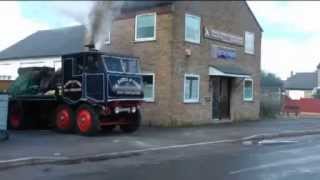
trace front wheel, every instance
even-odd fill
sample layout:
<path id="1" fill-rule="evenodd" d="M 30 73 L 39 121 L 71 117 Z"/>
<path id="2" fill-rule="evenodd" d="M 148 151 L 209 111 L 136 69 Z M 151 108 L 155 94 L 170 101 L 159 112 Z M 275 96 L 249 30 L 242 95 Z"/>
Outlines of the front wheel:
<path id="1" fill-rule="evenodd" d="M 77 127 L 77 131 L 82 135 L 90 136 L 95 135 L 100 131 L 100 127 L 99 116 L 93 107 L 85 104 L 81 105 L 80 105 L 77 111 L 76 120 Z"/>
<path id="2" fill-rule="evenodd" d="M 141 115 L 140 111 L 138 111 L 134 114 L 130 115 L 129 114 L 127 118 L 128 124 L 124 125 L 120 125 L 120 129 L 124 132 L 128 133 L 132 133 L 138 130 L 140 126 L 141 122 Z"/>

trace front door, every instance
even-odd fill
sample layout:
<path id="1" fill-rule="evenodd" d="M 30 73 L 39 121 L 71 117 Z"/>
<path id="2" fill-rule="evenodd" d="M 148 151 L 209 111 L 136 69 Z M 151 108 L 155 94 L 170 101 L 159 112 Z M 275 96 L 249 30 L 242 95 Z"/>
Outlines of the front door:
<path id="1" fill-rule="evenodd" d="M 231 84 L 231 79 L 226 77 L 212 77 L 211 84 L 212 82 L 212 118 L 215 119 L 229 119 L 230 117 L 230 104 Z"/>

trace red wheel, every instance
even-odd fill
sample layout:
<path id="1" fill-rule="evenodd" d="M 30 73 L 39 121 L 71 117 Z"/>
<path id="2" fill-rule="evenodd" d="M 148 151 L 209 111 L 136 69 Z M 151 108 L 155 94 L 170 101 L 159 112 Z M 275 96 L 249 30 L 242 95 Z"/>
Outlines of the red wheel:
<path id="1" fill-rule="evenodd" d="M 14 129 L 20 129 L 22 125 L 22 119 L 21 115 L 17 113 L 18 114 L 13 113 L 15 114 L 10 115 L 9 124 L 10 122 L 10 127 Z"/>
<path id="2" fill-rule="evenodd" d="M 24 128 L 25 126 L 24 127 L 23 117 L 23 113 L 22 109 L 19 105 L 18 103 L 15 103 L 11 105 L 10 108 L 8 122 L 9 127 L 13 129 L 19 130 Z"/>
<path id="3" fill-rule="evenodd" d="M 92 116 L 89 111 L 85 109 L 81 109 L 78 114 L 77 119 L 77 123 L 80 131 L 83 132 L 88 132 L 90 129 L 92 125 Z"/>
<path id="4" fill-rule="evenodd" d="M 59 105 L 56 111 L 55 122 L 55 126 L 58 131 L 63 132 L 70 132 L 73 130 L 75 122 L 74 117 L 74 113 L 72 109 L 67 105 Z"/>
<path id="5" fill-rule="evenodd" d="M 98 115 L 94 109 L 91 106 L 87 105 L 83 104 L 85 105 L 82 105 L 78 108 L 77 113 L 76 121 L 77 127 L 79 133 L 85 135 L 95 135 L 100 129 L 100 127 Z"/>

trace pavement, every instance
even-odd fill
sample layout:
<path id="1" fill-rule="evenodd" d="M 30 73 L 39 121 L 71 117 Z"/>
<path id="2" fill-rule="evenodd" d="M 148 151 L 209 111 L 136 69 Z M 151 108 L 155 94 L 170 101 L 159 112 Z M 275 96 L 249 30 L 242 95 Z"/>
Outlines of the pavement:
<path id="1" fill-rule="evenodd" d="M 49 180 L 83 180 L 88 179 L 93 180 L 104 179 L 102 180 L 115 179 L 146 180 L 161 180 L 165 179 L 172 180 L 178 179 L 191 180 L 207 179 L 230 180 L 299 180 L 303 179 L 314 180 L 320 179 L 320 135 L 315 135 L 311 136 L 306 136 L 276 139 L 277 141 L 267 141 L 257 144 L 231 143 L 225 143 L 209 144 L 201 146 L 185 147 L 174 149 L 167 149 L 155 152 L 148 152 L 142 155 L 116 159 L 111 159 L 107 161 L 89 162 L 67 165 L 47 165 L 26 166 L 0 171 L 0 175 L 1 179 L 19 180 L 24 179 L 40 180 L 44 179 Z"/>
<path id="2" fill-rule="evenodd" d="M 232 142 L 241 139 L 246 140 L 247 137 L 254 138 L 269 137 L 274 138 L 286 134 L 290 136 L 320 133 L 320 119 L 293 119 L 287 118 L 285 119 L 274 119 L 235 123 L 229 124 L 220 124 L 214 125 L 183 128 L 156 128 L 144 127 L 132 134 L 127 134 L 117 131 L 110 133 L 102 133 L 95 137 L 86 137 L 74 134 L 61 134 L 48 130 L 10 131 L 10 140 L 1 142 L 0 167 L 2 162 L 20 160 L 28 160 L 34 162 L 38 160 L 49 159 L 68 159 L 72 158 L 81 161 L 81 157 L 93 160 L 106 159 L 118 156 L 123 156 L 139 154 L 149 151 L 156 151 L 164 149 L 178 148 L 181 146 L 196 146 L 201 145 Z"/>

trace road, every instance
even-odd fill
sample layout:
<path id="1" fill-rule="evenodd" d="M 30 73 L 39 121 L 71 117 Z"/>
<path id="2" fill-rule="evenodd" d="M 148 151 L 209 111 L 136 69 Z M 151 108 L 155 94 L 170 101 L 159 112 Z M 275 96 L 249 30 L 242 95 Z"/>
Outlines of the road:
<path id="1" fill-rule="evenodd" d="M 148 151 L 136 156 L 97 162 L 84 162 L 80 164 L 58 165 L 42 165 L 22 167 L 4 170 L 0 170 L 0 175 L 1 179 L 16 179 L 55 180 L 110 179 L 150 180 L 177 179 L 191 180 L 192 179 L 210 179 L 263 180 L 283 180 L 320 179 L 320 135 L 306 136 L 292 139 L 284 139 L 291 141 L 281 143 L 281 142 L 261 144 L 221 143 L 216 144 L 202 143 L 195 145 L 190 145 L 164 148 L 160 150 Z"/>
<path id="2" fill-rule="evenodd" d="M 0 143 L 0 160 L 4 160 L 37 156 L 54 156 L 58 154 L 61 156 L 79 156 L 106 153 L 110 153 L 168 146 L 173 146 L 179 144 L 186 144 L 210 141 L 218 141 L 228 139 L 237 139 L 263 133 L 277 133 L 291 131 L 300 131 L 320 129 L 319 119 L 295 119 L 287 120 L 276 119 L 274 120 L 266 120 L 226 124 L 221 124 L 183 128 L 156 128 L 144 127 L 138 131 L 132 134 L 128 134 L 118 131 L 111 133 L 102 133 L 95 137 L 86 137 L 74 134 L 63 134 L 54 132 L 50 130 L 10 131 L 10 140 Z"/>

